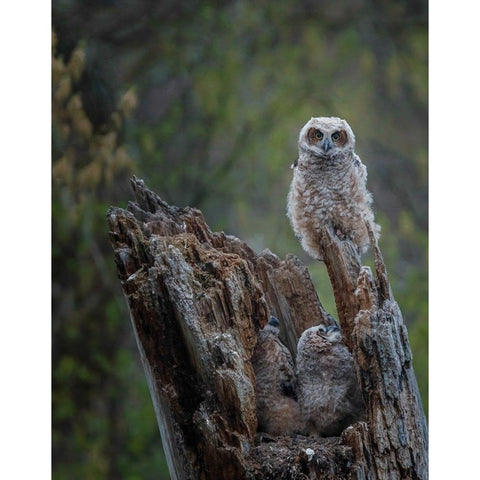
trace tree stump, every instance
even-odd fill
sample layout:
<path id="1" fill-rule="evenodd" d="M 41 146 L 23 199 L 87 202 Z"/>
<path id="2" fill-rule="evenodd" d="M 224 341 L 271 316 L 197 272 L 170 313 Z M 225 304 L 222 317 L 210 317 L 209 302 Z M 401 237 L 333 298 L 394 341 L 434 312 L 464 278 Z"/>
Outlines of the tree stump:
<path id="1" fill-rule="evenodd" d="M 367 409 L 368 421 L 349 426 L 340 437 L 316 438 L 298 435 L 274 437 L 257 432 L 254 373 L 251 360 L 259 331 L 273 314 L 281 321 L 281 338 L 295 356 L 297 340 L 305 329 L 325 321 L 327 315 L 320 302 L 306 267 L 292 254 L 282 260 L 268 250 L 257 255 L 245 242 L 221 232 L 211 232 L 199 209 L 171 207 L 146 187 L 143 181 L 133 177 L 132 182 L 135 198 L 126 209 L 110 207 L 107 217 L 118 273 L 129 308 L 132 324 L 149 386 L 172 480 L 211 479 L 427 479 L 427 429 L 413 370 L 407 332 L 399 309 L 392 296 L 380 252 L 374 244 L 376 279 L 368 267 L 362 266 L 349 242 L 338 240 L 327 228 L 323 232 L 324 258 L 332 283 L 342 328 L 356 365 L 358 378 Z"/>

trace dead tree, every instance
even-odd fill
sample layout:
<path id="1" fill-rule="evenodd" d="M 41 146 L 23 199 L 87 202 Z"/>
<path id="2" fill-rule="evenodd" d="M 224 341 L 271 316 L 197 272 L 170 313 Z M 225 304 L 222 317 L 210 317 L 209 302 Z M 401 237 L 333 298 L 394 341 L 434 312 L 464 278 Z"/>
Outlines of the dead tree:
<path id="1" fill-rule="evenodd" d="M 258 255 L 243 241 L 220 232 L 211 232 L 199 210 L 169 206 L 145 186 L 143 181 L 132 178 L 135 200 L 125 209 L 111 207 L 108 213 L 109 231 L 119 275 L 129 308 L 133 327 L 150 390 L 172 479 L 178 480 L 209 479 L 426 479 L 428 475 L 427 458 L 427 429 L 413 368 L 407 333 L 399 308 L 392 295 L 381 254 L 374 243 L 375 277 L 368 267 L 363 266 L 348 240 L 340 240 L 327 229 L 322 232 L 323 256 L 333 286 L 340 322 L 356 365 L 358 378 L 367 409 L 367 421 L 357 423 L 347 428 L 340 437 L 318 438 L 300 436 L 274 437 L 257 432 L 255 396 L 255 376 L 250 362 L 258 333 L 272 314 L 281 320 L 281 338 L 294 355 L 298 337 L 306 328 L 323 322 L 326 316 L 306 268 L 296 257 L 289 255 L 283 260 L 267 250 Z"/>

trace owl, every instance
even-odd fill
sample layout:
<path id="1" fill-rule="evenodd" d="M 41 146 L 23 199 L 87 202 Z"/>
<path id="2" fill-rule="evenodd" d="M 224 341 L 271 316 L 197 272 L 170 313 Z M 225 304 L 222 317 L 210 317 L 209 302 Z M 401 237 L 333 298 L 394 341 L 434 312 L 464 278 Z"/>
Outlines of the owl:
<path id="1" fill-rule="evenodd" d="M 355 136 L 350 126 L 345 120 L 335 117 L 319 117 L 310 119 L 300 132 L 298 145 L 300 154 L 293 166 L 293 178 L 288 196 L 287 211 L 294 232 L 301 242 L 303 249 L 314 258 L 321 259 L 319 240 L 319 233 L 324 226 L 330 227 L 340 239 L 350 239 L 361 254 L 367 250 L 370 242 L 365 222 L 369 222 L 375 237 L 379 237 L 380 227 L 374 223 L 374 215 L 371 207 L 373 198 L 366 188 L 367 170 L 354 150 L 355 144 Z"/>
<path id="2" fill-rule="evenodd" d="M 364 403 L 357 382 L 352 356 L 347 348 L 342 342 L 342 337 L 339 326 L 333 322 L 330 326 L 320 325 L 309 328 L 303 332 L 298 342 L 296 362 L 297 385 L 298 401 L 307 434 L 323 436 L 338 436 L 349 425 L 364 418 Z"/>
<path id="3" fill-rule="evenodd" d="M 272 316 L 267 325 L 259 331 L 257 344 L 252 357 L 252 363 L 256 378 L 256 391 L 258 430 L 273 435 L 289 435 L 302 432 L 302 419 L 296 397 L 296 384 L 294 364 L 290 353 L 286 346 L 282 344 L 279 338 L 279 320 Z"/>

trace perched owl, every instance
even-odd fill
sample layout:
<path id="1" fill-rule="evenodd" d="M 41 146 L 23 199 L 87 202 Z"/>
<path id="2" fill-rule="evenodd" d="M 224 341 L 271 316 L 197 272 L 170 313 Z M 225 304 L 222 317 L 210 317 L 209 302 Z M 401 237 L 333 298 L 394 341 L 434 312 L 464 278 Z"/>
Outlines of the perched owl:
<path id="1" fill-rule="evenodd" d="M 360 252 L 365 252 L 369 245 L 369 235 L 364 221 L 370 222 L 372 230 L 378 239 L 380 227 L 374 223 L 374 216 L 371 208 L 372 198 L 366 188 L 367 170 L 354 150 L 355 138 L 353 131 L 345 120 L 334 117 L 311 118 L 302 129 L 299 136 L 299 156 L 293 166 L 294 170 L 293 177 L 288 197 L 287 213 L 296 236 L 300 239 L 303 248 L 308 254 L 317 259 L 321 259 L 319 244 L 319 232 L 323 226 L 331 227 L 336 235 L 343 239 L 348 238 L 355 244 Z"/>
<path id="2" fill-rule="evenodd" d="M 303 431 L 302 424 L 302 419 L 296 399 L 296 383 L 294 365 L 290 352 L 281 342 L 279 338 L 279 321 L 272 316 L 267 325 L 259 331 L 257 344 L 252 357 L 252 362 L 256 378 L 256 390 L 258 430 L 273 435 L 289 435 Z"/>
<path id="3" fill-rule="evenodd" d="M 352 357 L 347 347 L 343 344 L 340 329 L 336 323 L 328 326 L 320 325 L 312 327 L 304 331 L 299 340 L 297 350 L 297 385 L 298 401 L 307 433 L 322 436 L 338 436 L 345 428 L 353 423 L 362 419 L 364 414 L 364 403 L 357 382 Z"/>

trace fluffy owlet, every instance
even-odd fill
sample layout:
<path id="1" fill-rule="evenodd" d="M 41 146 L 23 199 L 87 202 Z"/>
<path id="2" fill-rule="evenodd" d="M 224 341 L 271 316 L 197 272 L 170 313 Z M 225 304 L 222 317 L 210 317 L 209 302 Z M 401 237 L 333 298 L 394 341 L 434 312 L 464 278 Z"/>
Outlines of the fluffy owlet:
<path id="1" fill-rule="evenodd" d="M 294 365 L 291 355 L 286 346 L 282 344 L 279 338 L 279 321 L 272 316 L 267 325 L 259 331 L 257 344 L 252 357 L 252 363 L 256 378 L 256 390 L 258 430 L 273 435 L 289 435 L 302 431 L 302 420 L 296 398 L 296 383 Z"/>
<path id="2" fill-rule="evenodd" d="M 363 418 L 364 410 L 363 400 L 358 386 L 351 354 L 347 348 L 342 342 L 342 337 L 338 324 L 328 326 L 320 325 L 312 327 L 304 331 L 299 340 L 297 350 L 297 364 L 298 400 L 305 425 L 307 433 L 322 436 L 338 436 L 346 427 Z"/>
<path id="3" fill-rule="evenodd" d="M 369 235 L 364 221 L 370 222 L 372 230 L 378 239 L 380 227 L 374 223 L 374 216 L 371 208 L 372 198 L 366 188 L 367 170 L 354 150 L 355 144 L 355 137 L 351 128 L 345 120 L 333 117 L 312 118 L 302 129 L 299 136 L 299 156 L 293 166 L 294 172 L 288 198 L 287 213 L 296 236 L 300 239 L 303 248 L 308 254 L 317 259 L 321 258 L 319 247 L 319 232 L 323 226 L 331 227 L 340 238 L 350 238 L 360 252 L 365 252 L 369 245 Z"/>

